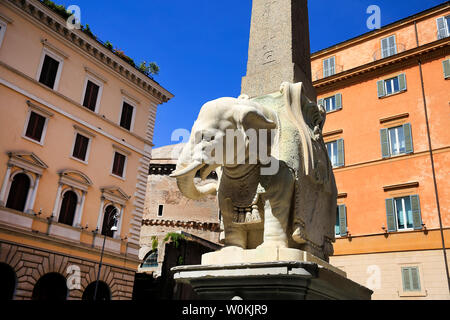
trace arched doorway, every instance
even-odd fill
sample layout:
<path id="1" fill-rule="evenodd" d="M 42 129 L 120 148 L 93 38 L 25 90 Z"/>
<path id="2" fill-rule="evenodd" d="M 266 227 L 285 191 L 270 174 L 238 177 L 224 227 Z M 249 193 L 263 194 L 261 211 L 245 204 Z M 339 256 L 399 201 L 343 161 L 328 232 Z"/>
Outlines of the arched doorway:
<path id="1" fill-rule="evenodd" d="M 112 205 L 110 205 L 106 207 L 102 226 L 102 235 L 106 235 L 108 237 L 113 237 L 114 233 L 115 232 L 110 229 L 116 224 L 116 219 L 115 221 L 114 216 L 117 212 L 117 208 Z"/>
<path id="2" fill-rule="evenodd" d="M 68 291 L 66 280 L 61 274 L 57 273 L 47 273 L 38 280 L 33 290 L 32 297 L 33 300 L 62 301 L 67 299 Z"/>
<path id="3" fill-rule="evenodd" d="M 78 198 L 77 194 L 75 192 L 68 190 L 70 191 L 65 192 L 63 196 L 63 199 L 61 203 L 61 207 L 59 215 L 58 222 L 61 223 L 72 226 L 73 224 L 77 206 Z"/>
<path id="4" fill-rule="evenodd" d="M 11 300 L 13 299 L 17 281 L 16 275 L 13 269 L 8 264 L 4 263 L 0 263 L 0 301 Z"/>
<path id="5" fill-rule="evenodd" d="M 111 292 L 108 285 L 104 282 L 102 281 L 98 281 L 98 286 L 97 290 L 96 301 L 107 301 L 111 300 Z M 95 293 L 96 281 L 94 281 L 87 286 L 82 296 L 82 300 L 86 300 L 93 301 Z"/>
<path id="6" fill-rule="evenodd" d="M 19 173 L 14 176 L 10 189 L 6 205 L 7 208 L 9 208 L 20 211 L 24 211 L 27 199 L 30 186 L 30 179 L 25 173 Z"/>

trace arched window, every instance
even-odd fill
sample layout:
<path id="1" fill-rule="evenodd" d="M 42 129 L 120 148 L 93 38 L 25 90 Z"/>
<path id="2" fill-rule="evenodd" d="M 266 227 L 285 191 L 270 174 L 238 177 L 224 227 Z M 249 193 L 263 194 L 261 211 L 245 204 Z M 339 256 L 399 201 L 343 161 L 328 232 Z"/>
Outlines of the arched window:
<path id="1" fill-rule="evenodd" d="M 61 223 L 72 226 L 73 224 L 74 219 L 77 207 L 78 197 L 76 193 L 70 190 L 64 193 L 58 220 L 59 223 Z"/>
<path id="2" fill-rule="evenodd" d="M 115 217 L 118 213 L 118 212 L 117 208 L 112 205 L 108 205 L 105 210 L 102 227 L 102 235 L 106 235 L 108 237 L 113 237 L 114 233 L 115 232 L 110 229 L 117 224 L 116 217 Z"/>
<path id="3" fill-rule="evenodd" d="M 0 263 L 0 301 L 11 300 L 13 299 L 17 281 L 16 280 L 16 275 L 14 271 L 8 264 L 4 263 Z"/>
<path id="4" fill-rule="evenodd" d="M 142 268 L 157 267 L 158 267 L 158 251 L 156 250 L 152 251 L 151 251 L 145 256 L 144 261 L 141 266 Z"/>
<path id="5" fill-rule="evenodd" d="M 10 189 L 9 194 L 7 202 L 5 207 L 24 212 L 25 207 L 31 182 L 29 177 L 23 173 L 19 173 L 14 176 Z"/>
<path id="6" fill-rule="evenodd" d="M 111 300 L 111 292 L 109 287 L 106 283 L 102 281 L 98 281 L 96 300 L 97 301 L 107 301 Z M 82 298 L 82 300 L 86 300 L 93 301 L 95 293 L 96 281 L 94 281 L 88 285 L 83 293 Z"/>
<path id="7" fill-rule="evenodd" d="M 33 300 L 58 301 L 63 301 L 67 299 L 68 291 L 66 280 L 61 274 L 57 273 L 47 273 L 39 279 L 34 287 L 32 295 Z"/>

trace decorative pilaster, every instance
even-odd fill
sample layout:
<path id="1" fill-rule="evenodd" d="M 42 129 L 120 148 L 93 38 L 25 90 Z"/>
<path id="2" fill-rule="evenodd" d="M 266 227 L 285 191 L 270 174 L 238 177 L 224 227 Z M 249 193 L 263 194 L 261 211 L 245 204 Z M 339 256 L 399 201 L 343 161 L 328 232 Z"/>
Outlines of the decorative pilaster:
<path id="1" fill-rule="evenodd" d="M 6 191 L 8 184 L 10 178 L 12 165 L 8 163 L 7 168 L 0 193 L 0 206 L 5 206 L 6 202 L 5 195 L 6 197 Z"/>
<path id="2" fill-rule="evenodd" d="M 24 211 L 31 214 L 32 213 L 33 213 L 34 206 L 37 194 L 40 178 L 42 176 L 38 175 L 37 174 L 36 178 L 32 192 L 30 200 L 30 203 L 28 204 L 26 210 Z"/>

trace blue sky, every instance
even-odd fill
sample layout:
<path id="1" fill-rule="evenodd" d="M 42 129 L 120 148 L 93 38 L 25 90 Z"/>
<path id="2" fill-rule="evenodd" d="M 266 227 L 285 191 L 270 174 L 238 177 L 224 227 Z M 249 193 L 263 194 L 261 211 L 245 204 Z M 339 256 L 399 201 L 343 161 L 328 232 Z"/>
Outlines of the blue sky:
<path id="1" fill-rule="evenodd" d="M 160 74 L 154 79 L 176 96 L 172 100 L 158 107 L 154 139 L 155 147 L 176 143 L 170 139 L 174 129 L 183 128 L 190 130 L 202 105 L 209 100 L 225 96 L 237 97 L 240 93 L 241 78 L 246 74 L 246 67 L 251 14 L 251 0 L 153 0 L 145 1 L 129 0 L 125 1 L 53 0 L 58 4 L 79 6 L 81 10 L 81 23 L 89 25 L 94 34 L 104 41 L 108 40 L 121 49 L 138 63 L 143 60 L 156 62 L 160 67 Z M 309 0 L 310 36 L 312 53 L 367 32 L 366 21 L 369 16 L 365 10 L 371 5 L 378 5 L 381 9 L 381 22 L 383 26 L 445 2 L 444 0 Z"/>

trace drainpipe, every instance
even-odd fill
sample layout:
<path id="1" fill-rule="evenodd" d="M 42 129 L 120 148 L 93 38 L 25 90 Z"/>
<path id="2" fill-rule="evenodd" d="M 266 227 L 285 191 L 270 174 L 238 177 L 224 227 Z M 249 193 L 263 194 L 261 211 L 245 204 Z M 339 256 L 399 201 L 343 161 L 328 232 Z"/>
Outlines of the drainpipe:
<path id="1" fill-rule="evenodd" d="M 446 272 L 448 287 L 450 292 L 450 278 L 449 269 L 446 250 L 445 243 L 443 227 L 442 219 L 441 215 L 439 198 L 437 184 L 433 152 L 430 132 L 430 128 L 427 107 L 426 97 L 423 77 L 422 64 L 420 57 L 418 63 L 420 74 L 421 83 L 424 107 L 425 118 L 426 122 L 428 143 L 432 170 L 436 202 L 437 208 L 439 221 L 442 246 L 444 261 Z M 418 31 L 417 27 L 417 23 L 415 20 L 414 24 L 416 37 L 417 47 L 419 47 Z"/>

